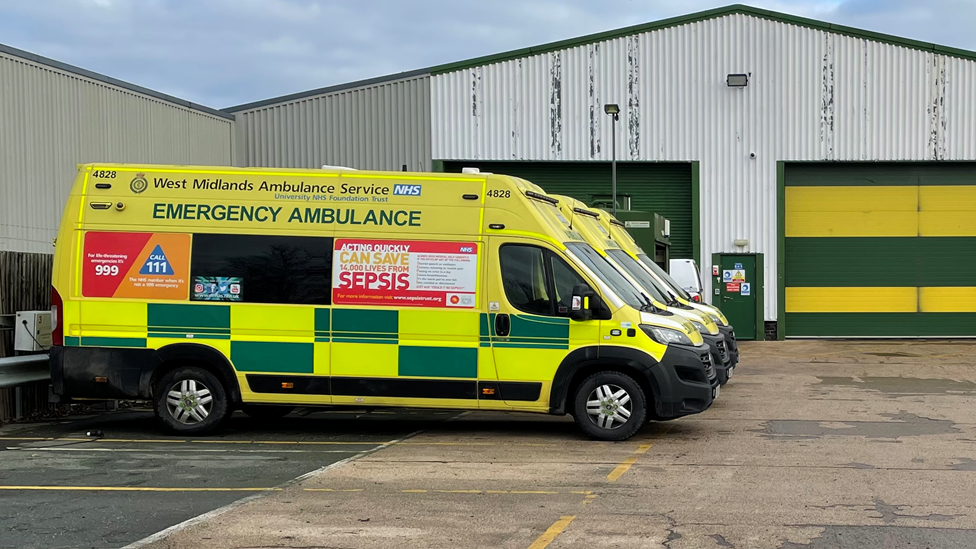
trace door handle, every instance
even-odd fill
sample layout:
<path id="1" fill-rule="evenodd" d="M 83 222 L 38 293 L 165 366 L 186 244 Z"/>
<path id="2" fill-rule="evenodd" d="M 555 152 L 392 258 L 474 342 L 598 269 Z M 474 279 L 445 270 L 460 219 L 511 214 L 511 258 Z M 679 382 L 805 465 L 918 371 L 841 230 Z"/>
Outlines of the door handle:
<path id="1" fill-rule="evenodd" d="M 501 337 L 505 337 L 509 335 L 510 329 L 510 318 L 508 314 L 497 314 L 495 318 L 495 335 Z"/>

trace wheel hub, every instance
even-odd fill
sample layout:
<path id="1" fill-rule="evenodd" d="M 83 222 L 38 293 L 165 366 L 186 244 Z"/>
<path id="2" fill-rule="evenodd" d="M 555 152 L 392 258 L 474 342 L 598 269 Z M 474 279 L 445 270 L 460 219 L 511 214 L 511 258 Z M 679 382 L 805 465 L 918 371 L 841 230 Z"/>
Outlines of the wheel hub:
<path id="1" fill-rule="evenodd" d="M 195 424 L 204 421 L 209 415 L 212 410 L 213 398 L 209 389 L 202 382 L 191 379 L 176 381 L 171 387 L 167 395 L 167 409 L 172 417 L 183 424 Z"/>
<path id="2" fill-rule="evenodd" d="M 597 387 L 591 392 L 586 404 L 588 417 L 598 426 L 605 429 L 617 429 L 628 421 L 632 412 L 631 397 L 626 390 L 616 385 L 605 384 Z"/>

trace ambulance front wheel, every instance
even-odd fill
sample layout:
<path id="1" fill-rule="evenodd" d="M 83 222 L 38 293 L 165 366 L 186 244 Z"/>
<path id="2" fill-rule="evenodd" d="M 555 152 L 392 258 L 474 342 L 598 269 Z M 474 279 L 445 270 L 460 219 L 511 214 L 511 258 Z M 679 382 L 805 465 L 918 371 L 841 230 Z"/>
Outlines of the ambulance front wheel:
<path id="1" fill-rule="evenodd" d="M 609 371 L 594 374 L 584 380 L 577 391 L 574 400 L 574 419 L 580 428 L 593 439 L 607 441 L 622 441 L 631 437 L 644 425 L 647 413 L 646 399 L 642 389 L 632 378 L 622 373 Z"/>
<path id="2" fill-rule="evenodd" d="M 219 426 L 229 412 L 227 394 L 221 382 L 210 372 L 202 368 L 194 366 L 185 366 L 173 369 L 162 376 L 154 387 L 154 409 L 157 417 L 167 429 L 176 434 L 189 435 L 202 435 L 210 432 Z"/>

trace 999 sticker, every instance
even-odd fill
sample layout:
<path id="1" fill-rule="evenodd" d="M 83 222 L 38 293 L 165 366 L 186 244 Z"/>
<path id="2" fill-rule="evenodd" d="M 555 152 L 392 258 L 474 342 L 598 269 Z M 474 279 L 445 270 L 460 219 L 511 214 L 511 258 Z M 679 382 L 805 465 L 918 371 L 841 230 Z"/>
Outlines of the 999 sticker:
<path id="1" fill-rule="evenodd" d="M 82 262 L 82 295 L 86 297 L 107 297 L 176 300 L 187 300 L 189 285 L 190 234 L 151 233 L 89 232 L 85 234 Z"/>

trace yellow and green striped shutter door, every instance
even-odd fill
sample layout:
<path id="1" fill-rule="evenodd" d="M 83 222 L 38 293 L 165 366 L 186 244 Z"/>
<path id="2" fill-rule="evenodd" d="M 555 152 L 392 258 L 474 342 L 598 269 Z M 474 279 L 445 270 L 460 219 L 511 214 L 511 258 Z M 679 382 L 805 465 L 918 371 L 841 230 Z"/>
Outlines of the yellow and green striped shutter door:
<path id="1" fill-rule="evenodd" d="M 786 336 L 810 336 L 869 337 L 963 336 L 976 335 L 976 164 L 956 163 L 912 163 L 890 164 L 867 163 L 833 164 L 787 164 L 785 182 L 785 287 Z"/>

